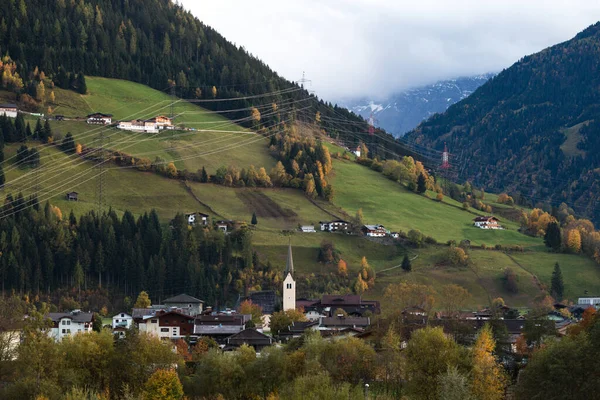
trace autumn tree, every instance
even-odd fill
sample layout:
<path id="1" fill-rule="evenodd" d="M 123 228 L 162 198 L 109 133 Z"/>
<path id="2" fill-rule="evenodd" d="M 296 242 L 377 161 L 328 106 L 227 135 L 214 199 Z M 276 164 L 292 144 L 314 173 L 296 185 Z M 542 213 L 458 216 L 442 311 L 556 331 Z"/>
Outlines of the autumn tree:
<path id="1" fill-rule="evenodd" d="M 580 252 L 581 250 L 581 236 L 579 230 L 575 229 L 573 229 L 567 232 L 567 246 L 570 252 L 576 254 Z"/>
<path id="2" fill-rule="evenodd" d="M 293 322 L 297 322 L 306 321 L 306 318 L 302 310 L 295 310 L 289 310 L 281 311 L 273 313 L 270 321 L 270 325 L 271 331 L 274 336 L 278 336 L 279 332 L 288 327 Z"/>
<path id="3" fill-rule="evenodd" d="M 504 287 L 508 292 L 513 293 L 517 293 L 518 291 L 518 278 L 515 272 L 512 268 L 509 267 L 504 270 L 504 275 L 503 279 Z"/>
<path id="4" fill-rule="evenodd" d="M 457 367 L 449 367 L 446 373 L 437 376 L 438 394 L 438 400 L 474 400 L 471 394 L 469 380 L 465 374 L 460 373 Z"/>
<path id="5" fill-rule="evenodd" d="M 468 304 L 472 297 L 468 290 L 456 284 L 448 284 L 441 287 L 439 293 L 440 302 L 447 316 L 452 317 L 457 316 L 458 312 Z"/>
<path id="6" fill-rule="evenodd" d="M 338 274 L 339 275 L 343 277 L 347 277 L 348 273 L 347 267 L 347 263 L 342 259 L 341 258 L 338 262 L 337 270 Z"/>
<path id="7" fill-rule="evenodd" d="M 262 313 L 263 315 L 262 309 L 258 304 L 254 304 L 251 300 L 245 300 L 240 303 L 238 310 L 238 313 L 246 315 L 252 315 L 252 321 L 255 326 L 262 324 Z"/>
<path id="8" fill-rule="evenodd" d="M 369 264 L 367 259 L 364 255 L 361 260 L 361 266 L 360 277 L 361 275 L 363 281 L 367 284 L 368 288 L 370 288 L 374 287 L 375 283 L 375 271 Z"/>
<path id="9" fill-rule="evenodd" d="M 408 377 L 407 390 L 411 398 L 424 399 L 437 399 L 439 381 L 438 376 L 446 372 L 448 368 L 457 367 L 462 364 L 464 357 L 461 349 L 456 342 L 444 333 L 441 327 L 428 327 L 414 331 L 405 349 L 406 359 L 407 379 Z"/>
<path id="10" fill-rule="evenodd" d="M 384 293 L 384 298 L 387 304 L 385 310 L 391 313 L 398 313 L 409 307 L 420 307 L 427 313 L 429 313 L 435 304 L 435 291 L 431 286 L 400 282 L 402 283 L 388 285 Z"/>
<path id="11" fill-rule="evenodd" d="M 492 330 L 489 324 L 485 324 L 479 333 L 472 350 L 473 363 L 471 391 L 476 399 L 489 400 L 500 400 L 504 398 L 504 389 L 506 385 L 506 378 L 501 366 L 494 357 L 495 343 L 493 336 Z"/>
<path id="12" fill-rule="evenodd" d="M 459 265 L 466 265 L 468 258 L 467 254 L 463 248 L 454 246 L 450 246 L 447 251 L 447 259 L 451 264 L 456 266 Z"/>
<path id="13" fill-rule="evenodd" d="M 158 369 L 147 380 L 144 386 L 144 399 L 151 400 L 180 400 L 184 398 L 184 394 L 183 387 L 175 370 L 171 369 Z"/>
<path id="14" fill-rule="evenodd" d="M 552 275 L 551 282 L 551 295 L 558 301 L 562 300 L 564 291 L 564 284 L 561 270 L 558 262 L 556 262 L 554 268 Z"/>
<path id="15" fill-rule="evenodd" d="M 215 98 L 217 97 L 217 89 L 214 85 L 211 90 L 212 97 Z"/>
<path id="16" fill-rule="evenodd" d="M 134 308 L 146 308 L 150 307 L 151 303 L 148 293 L 145 291 L 141 291 L 138 296 L 136 301 L 134 305 Z"/>

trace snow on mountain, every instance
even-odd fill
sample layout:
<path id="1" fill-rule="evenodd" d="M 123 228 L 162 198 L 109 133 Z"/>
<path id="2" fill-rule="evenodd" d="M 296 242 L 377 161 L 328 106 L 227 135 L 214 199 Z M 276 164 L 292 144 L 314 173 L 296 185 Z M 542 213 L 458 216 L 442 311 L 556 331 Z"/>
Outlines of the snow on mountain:
<path id="1" fill-rule="evenodd" d="M 474 92 L 477 88 L 497 74 L 489 73 L 470 77 L 462 77 L 450 80 L 440 81 L 430 85 L 411 89 L 398 93 L 383 101 L 376 101 L 366 98 L 350 101 L 342 102 L 346 108 L 366 118 L 372 113 L 377 121 L 377 125 L 396 136 L 400 136 L 414 128 L 422 121 L 434 114 L 445 111 L 448 107 L 467 97 Z"/>

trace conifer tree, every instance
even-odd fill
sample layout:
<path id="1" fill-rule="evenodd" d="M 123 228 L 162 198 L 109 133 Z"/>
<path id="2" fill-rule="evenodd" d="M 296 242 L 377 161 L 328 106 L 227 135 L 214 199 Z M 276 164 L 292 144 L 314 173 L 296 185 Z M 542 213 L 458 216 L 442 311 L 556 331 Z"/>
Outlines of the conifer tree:
<path id="1" fill-rule="evenodd" d="M 256 212 L 253 212 L 251 222 L 252 225 L 257 225 L 258 221 L 257 220 Z"/>
<path id="2" fill-rule="evenodd" d="M 404 271 L 409 272 L 412 270 L 411 262 L 407 254 L 405 254 L 401 266 Z"/>
<path id="3" fill-rule="evenodd" d="M 564 284 L 561 270 L 558 262 L 556 262 L 554 268 L 552 275 L 551 284 L 551 295 L 557 300 L 562 300 L 564 291 Z"/>
<path id="4" fill-rule="evenodd" d="M 422 172 L 421 174 L 419 174 L 417 181 L 417 192 L 421 194 L 425 193 L 427 189 L 427 185 L 426 178 Z"/>
<path id="5" fill-rule="evenodd" d="M 545 245 L 555 251 L 559 251 L 561 246 L 561 232 L 559 224 L 554 221 L 548 224 L 546 232 L 544 237 L 544 241 Z"/>

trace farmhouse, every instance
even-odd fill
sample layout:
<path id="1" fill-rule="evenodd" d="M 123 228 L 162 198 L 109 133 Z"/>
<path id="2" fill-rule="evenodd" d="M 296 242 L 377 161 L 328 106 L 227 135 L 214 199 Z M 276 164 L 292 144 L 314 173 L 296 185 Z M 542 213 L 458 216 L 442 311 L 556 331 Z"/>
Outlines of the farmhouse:
<path id="1" fill-rule="evenodd" d="M 49 332 L 50 336 L 57 341 L 61 341 L 64 337 L 73 335 L 79 333 L 88 333 L 92 331 L 93 317 L 93 313 L 84 313 L 79 310 L 75 310 L 69 313 L 50 313 L 46 316 L 52 321 L 53 325 Z"/>
<path id="2" fill-rule="evenodd" d="M 593 306 L 596 308 L 600 308 L 600 296 L 594 296 L 590 297 L 580 297 L 577 304 L 583 306 Z"/>
<path id="3" fill-rule="evenodd" d="M 248 328 L 227 338 L 226 342 L 225 351 L 230 350 L 234 350 L 245 344 L 254 348 L 256 352 L 260 352 L 264 348 L 272 345 L 273 341 L 272 337 L 266 335 L 252 328 Z"/>
<path id="4" fill-rule="evenodd" d="M 233 335 L 241 332 L 246 328 L 246 324 L 252 319 L 252 315 L 240 314 L 227 315 L 225 314 L 216 314 L 214 315 L 205 315 L 197 316 L 194 321 L 194 325 L 193 334 L 197 336 L 206 336 L 212 338 L 220 344 L 226 344 L 229 337 Z"/>
<path id="5" fill-rule="evenodd" d="M 184 310 L 185 313 L 191 316 L 195 316 L 202 313 L 204 301 L 188 295 L 186 294 L 182 294 L 169 298 L 163 301 L 165 306 L 171 309 L 179 309 Z"/>
<path id="6" fill-rule="evenodd" d="M 160 115 L 162 116 L 157 116 L 153 118 L 146 120 L 146 122 L 152 123 L 156 125 L 157 129 L 161 130 L 162 129 L 171 129 L 173 128 L 172 119 L 168 117 L 164 116 Z"/>
<path id="7" fill-rule="evenodd" d="M 296 304 L 296 309 L 304 309 L 306 318 L 313 321 L 323 317 L 334 317 L 335 310 L 342 309 L 350 316 L 363 316 L 368 312 L 371 314 L 380 314 L 380 302 L 373 300 L 363 300 L 360 295 L 323 295 L 320 300 L 297 299 Z"/>
<path id="8" fill-rule="evenodd" d="M 94 114 L 89 114 L 87 117 L 87 123 L 89 124 L 110 125 L 112 122 L 112 114 L 96 113 L 92 113 Z"/>
<path id="9" fill-rule="evenodd" d="M 132 316 L 126 313 L 120 313 L 112 317 L 112 326 L 113 330 L 117 328 L 123 328 L 127 329 L 131 328 L 133 321 L 133 320 Z"/>
<path id="10" fill-rule="evenodd" d="M 189 226 L 194 226 L 197 224 L 204 225 L 202 226 L 206 226 L 208 225 L 208 221 L 209 215 L 203 213 L 197 212 L 193 213 L 184 214 Z"/>
<path id="11" fill-rule="evenodd" d="M 306 226 L 301 226 L 301 231 L 304 233 L 316 233 L 315 227 L 311 225 L 304 225 Z"/>
<path id="12" fill-rule="evenodd" d="M 169 311 L 167 312 L 162 310 L 157 312 L 154 317 L 148 318 L 138 325 L 140 331 L 145 332 L 158 337 L 162 340 L 179 339 L 193 334 L 194 319 L 192 316 L 181 313 L 177 311 Z"/>
<path id="13" fill-rule="evenodd" d="M 384 237 L 387 235 L 387 231 L 383 225 L 364 225 L 362 229 L 362 232 L 366 235 L 364 236 L 373 237 Z"/>
<path id="14" fill-rule="evenodd" d="M 69 201 L 78 201 L 78 192 L 72 191 L 73 192 L 68 192 L 66 195 L 66 200 Z"/>
<path id="15" fill-rule="evenodd" d="M 336 220 L 332 221 L 328 221 L 330 222 L 323 221 L 319 222 L 321 231 L 333 232 L 340 231 L 346 232 L 351 228 L 351 224 L 349 222 L 342 220 Z"/>
<path id="16" fill-rule="evenodd" d="M 155 133 L 159 130 L 155 122 L 150 122 L 150 120 L 133 120 L 131 121 L 120 121 L 117 127 L 123 130 L 135 131 L 140 132 Z"/>
<path id="17" fill-rule="evenodd" d="M 500 226 L 499 221 L 496 217 L 492 216 L 479 216 L 473 219 L 474 225 L 475 226 L 481 229 L 503 229 L 501 225 Z"/>
<path id="18" fill-rule="evenodd" d="M 14 104 L 0 104 L 0 116 L 4 116 L 12 118 L 16 118 L 18 113 L 18 109 L 16 105 Z"/>

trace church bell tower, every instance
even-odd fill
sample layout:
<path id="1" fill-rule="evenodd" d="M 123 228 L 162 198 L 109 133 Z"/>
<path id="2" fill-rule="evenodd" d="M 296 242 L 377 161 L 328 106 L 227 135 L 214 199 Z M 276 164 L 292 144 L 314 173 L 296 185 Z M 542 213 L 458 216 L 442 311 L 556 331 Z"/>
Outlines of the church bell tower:
<path id="1" fill-rule="evenodd" d="M 284 273 L 283 288 L 283 311 L 291 310 L 295 309 L 296 301 L 296 283 L 293 277 L 293 259 L 292 255 L 291 240 L 288 249 L 288 255 L 286 264 L 286 268 Z"/>

